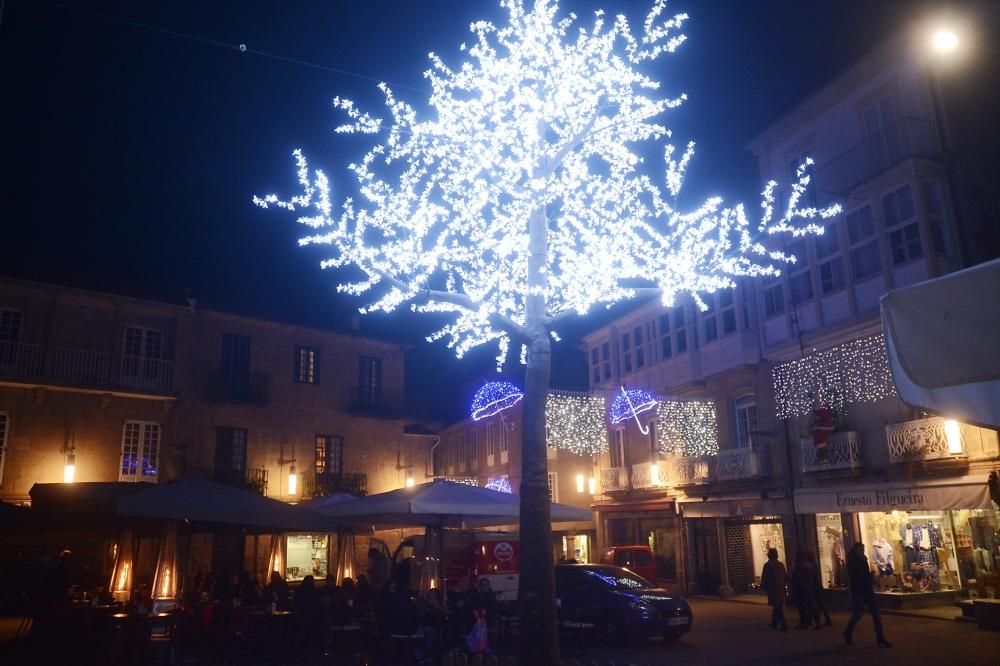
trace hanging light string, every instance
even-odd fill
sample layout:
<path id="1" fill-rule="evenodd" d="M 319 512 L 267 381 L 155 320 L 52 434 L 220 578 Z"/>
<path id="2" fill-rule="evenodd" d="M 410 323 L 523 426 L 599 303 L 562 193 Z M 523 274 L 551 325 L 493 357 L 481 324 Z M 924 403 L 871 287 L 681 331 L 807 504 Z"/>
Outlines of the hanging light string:
<path id="1" fill-rule="evenodd" d="M 250 47 L 245 43 L 233 43 L 169 29 L 130 19 L 98 12 L 47 0 L 37 0 L 42 4 L 72 12 L 157 33 L 236 51 L 247 53 L 274 60 L 311 68 L 382 84 L 387 83 L 395 87 L 402 88 L 429 94 L 429 89 L 398 83 L 394 83 L 352 71 L 290 57 Z"/>

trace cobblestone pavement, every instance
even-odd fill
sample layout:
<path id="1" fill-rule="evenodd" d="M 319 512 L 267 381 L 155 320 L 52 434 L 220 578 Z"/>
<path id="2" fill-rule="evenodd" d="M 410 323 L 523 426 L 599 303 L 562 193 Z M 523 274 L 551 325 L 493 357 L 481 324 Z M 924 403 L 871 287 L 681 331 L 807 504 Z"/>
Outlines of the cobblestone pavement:
<path id="1" fill-rule="evenodd" d="M 564 637 L 562 651 L 563 660 L 595 661 L 600 664 L 638 664 L 682 666 L 707 665 L 715 666 L 760 664 L 858 665 L 886 666 L 893 664 L 912 666 L 946 665 L 953 666 L 1000 664 L 1000 632 L 980 630 L 974 623 L 912 617 L 882 615 L 887 638 L 896 646 L 891 649 L 876 648 L 872 619 L 866 615 L 855 630 L 853 647 L 844 645 L 841 638 L 849 614 L 841 612 L 833 612 L 834 626 L 820 630 L 789 630 L 783 633 L 768 628 L 770 608 L 760 605 L 694 598 L 691 602 L 695 619 L 692 632 L 677 642 L 667 644 L 658 641 L 619 647 L 607 646 L 585 635 Z"/>

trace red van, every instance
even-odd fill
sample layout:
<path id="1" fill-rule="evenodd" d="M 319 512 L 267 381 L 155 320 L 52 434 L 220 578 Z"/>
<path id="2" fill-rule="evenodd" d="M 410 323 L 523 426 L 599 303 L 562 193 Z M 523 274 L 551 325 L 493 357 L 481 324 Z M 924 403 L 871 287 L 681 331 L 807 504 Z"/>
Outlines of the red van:
<path id="1" fill-rule="evenodd" d="M 601 563 L 623 567 L 636 574 L 654 583 L 656 582 L 656 563 L 653 551 L 649 546 L 639 545 L 628 545 L 624 546 L 612 546 L 603 551 Z"/>

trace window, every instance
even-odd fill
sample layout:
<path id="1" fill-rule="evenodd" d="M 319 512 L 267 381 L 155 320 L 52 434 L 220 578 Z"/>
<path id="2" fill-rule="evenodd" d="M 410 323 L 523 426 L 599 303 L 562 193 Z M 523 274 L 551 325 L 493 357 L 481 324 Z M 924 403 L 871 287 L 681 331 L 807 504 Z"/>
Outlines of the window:
<path id="1" fill-rule="evenodd" d="M 908 183 L 883 197 L 884 220 L 888 238 L 893 265 L 898 265 L 919 258 L 923 256 L 911 187 Z"/>
<path id="2" fill-rule="evenodd" d="M 466 446 L 468 450 L 468 458 L 471 463 L 473 468 L 477 466 L 478 461 L 477 440 L 476 431 L 471 430 L 466 433 L 465 438 Z"/>
<path id="3" fill-rule="evenodd" d="M 601 368 L 599 352 L 599 347 L 597 345 L 591 349 L 592 383 L 597 384 L 601 382 Z"/>
<path id="4" fill-rule="evenodd" d="M 9 426 L 9 417 L 7 413 L 0 412 L 0 469 L 2 469 L 3 464 L 6 451 L 7 434 Z"/>
<path id="5" fill-rule="evenodd" d="M 854 280 L 860 280 L 880 272 L 882 267 L 871 207 L 867 205 L 847 214 L 846 223 L 850 248 L 850 260 L 852 273 Z"/>
<path id="6" fill-rule="evenodd" d="M 843 262 L 840 246 L 839 232 L 837 223 L 829 223 L 824 229 L 824 233 L 814 238 L 814 247 L 819 273 L 821 293 L 825 295 L 843 288 L 845 284 Z"/>
<path id="7" fill-rule="evenodd" d="M 626 433 L 624 428 L 620 428 L 612 431 L 612 445 L 610 449 L 611 467 L 623 467 L 625 463 Z"/>
<path id="8" fill-rule="evenodd" d="M 650 461 L 654 461 L 658 451 L 657 444 L 656 422 L 654 418 L 653 420 L 649 421 L 647 425 L 648 431 L 648 436 L 649 448 L 651 455 Z"/>
<path id="9" fill-rule="evenodd" d="M 557 473 L 551 471 L 548 475 L 548 484 L 549 498 L 551 502 L 558 502 L 558 482 Z"/>
<path id="10" fill-rule="evenodd" d="M 363 356 L 359 358 L 359 395 L 362 405 L 377 406 L 381 405 L 381 399 L 382 383 L 381 379 L 382 359 L 374 357 Z"/>
<path id="11" fill-rule="evenodd" d="M 320 384 L 320 350 L 317 348 L 296 345 L 294 349 L 294 361 L 293 378 L 296 383 L 315 384 Z"/>
<path id="12" fill-rule="evenodd" d="M 215 468 L 215 479 L 220 482 L 240 484 L 244 483 L 247 464 L 247 449 L 248 433 L 246 429 L 226 427 L 217 427 L 216 431 Z"/>
<path id="13" fill-rule="evenodd" d="M 903 146 L 904 137 L 902 124 L 897 121 L 896 106 L 894 96 L 888 95 L 864 110 L 863 117 L 868 140 L 868 151 L 874 171 L 880 171 L 896 163 L 902 159 L 904 153 Z"/>
<path id="14" fill-rule="evenodd" d="M 22 322 L 22 314 L 20 311 L 8 309 L 0 309 L 0 343 L 5 342 L 10 342 L 15 343 L 19 341 L 20 337 Z"/>
<path id="15" fill-rule="evenodd" d="M 158 475 L 158 459 L 160 439 L 160 426 L 156 423 L 137 421 L 126 421 L 123 430 L 121 459 L 119 480 L 127 482 L 156 482 Z"/>
<path id="16" fill-rule="evenodd" d="M 941 255 L 947 255 L 948 251 L 945 236 L 944 221 L 943 217 L 944 213 L 943 194 L 940 181 L 923 183 L 925 207 L 927 213 L 932 245 L 935 253 Z"/>
<path id="17" fill-rule="evenodd" d="M 669 313 L 660 315 L 658 319 L 660 342 L 660 357 L 664 360 L 670 358 L 672 354 L 670 316 Z"/>
<path id="18" fill-rule="evenodd" d="M 686 352 L 687 348 L 687 342 L 685 314 L 683 306 L 678 306 L 674 311 L 675 350 L 675 353 L 680 354 Z"/>
<path id="19" fill-rule="evenodd" d="M 486 445 L 487 465 L 493 465 L 494 461 L 496 445 L 496 424 L 492 423 L 488 423 L 486 426 Z"/>
<path id="20" fill-rule="evenodd" d="M 622 336 L 621 342 L 622 346 L 621 350 L 622 356 L 623 372 L 627 373 L 632 371 L 631 339 L 630 335 L 627 333 Z"/>
<path id="21" fill-rule="evenodd" d="M 738 448 L 748 448 L 752 449 L 754 445 L 755 434 L 758 428 L 757 413 L 754 396 L 745 396 L 735 400 L 736 430 Z"/>
<path id="22" fill-rule="evenodd" d="M 641 326 L 634 328 L 633 337 L 635 352 L 635 362 L 636 368 L 642 368 L 645 363 L 645 357 L 643 343 L 643 331 Z"/>
<path id="23" fill-rule="evenodd" d="M 807 247 L 803 239 L 790 244 L 787 252 L 796 258 L 796 263 L 789 266 L 789 289 L 792 306 L 796 306 L 813 299 L 812 275 L 809 265 L 809 258 L 807 252 Z"/>
<path id="24" fill-rule="evenodd" d="M 702 314 L 702 318 L 704 329 L 704 338 L 706 342 L 710 342 L 716 339 L 718 335 L 714 297 L 709 296 L 705 301 L 707 308 Z"/>
<path id="25" fill-rule="evenodd" d="M 732 289 L 726 289 L 718 294 L 719 308 L 722 319 L 723 336 L 736 332 L 736 314 L 734 298 L 734 294 Z"/>
<path id="26" fill-rule="evenodd" d="M 221 380 L 224 397 L 229 399 L 245 400 L 249 398 L 250 372 L 250 338 L 246 336 L 223 334 L 221 365 Z"/>
<path id="27" fill-rule="evenodd" d="M 316 476 L 327 474 L 338 475 L 343 473 L 343 437 L 328 435 L 316 435 L 314 449 L 315 453 L 314 468 Z"/>
<path id="28" fill-rule="evenodd" d="M 124 333 L 121 373 L 122 383 L 129 386 L 143 386 L 158 387 L 160 376 L 166 372 L 164 364 L 160 362 L 163 357 L 163 331 L 135 326 L 126 326 Z"/>
<path id="29" fill-rule="evenodd" d="M 601 353 L 603 368 L 603 378 L 606 382 L 611 376 L 610 347 L 610 342 L 604 342 L 601 347 Z"/>
<path id="30" fill-rule="evenodd" d="M 784 300 L 784 288 L 782 283 L 778 282 L 770 285 L 765 285 L 763 291 L 765 317 L 769 318 L 784 312 L 785 307 Z"/>
<path id="31" fill-rule="evenodd" d="M 507 429 L 505 423 L 501 421 L 499 425 L 499 436 L 500 442 L 501 464 L 507 464 L 509 459 L 508 436 Z"/>

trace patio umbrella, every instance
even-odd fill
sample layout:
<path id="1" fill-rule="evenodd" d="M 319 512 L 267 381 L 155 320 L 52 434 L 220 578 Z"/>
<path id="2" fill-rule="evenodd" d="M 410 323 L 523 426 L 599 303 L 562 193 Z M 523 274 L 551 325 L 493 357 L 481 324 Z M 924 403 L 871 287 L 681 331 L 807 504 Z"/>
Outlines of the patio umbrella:
<path id="1" fill-rule="evenodd" d="M 965 422 L 995 429 L 1000 428 L 1000 354 L 996 353 L 996 341 L 1000 324 L 1000 260 L 995 260 L 932 280 L 889 292 L 880 302 L 887 351 L 894 382 L 902 402 Z"/>
<path id="2" fill-rule="evenodd" d="M 187 520 L 206 523 L 237 525 L 264 531 L 300 531 L 331 532 L 336 530 L 336 522 L 307 508 L 294 506 L 236 487 L 201 479 L 181 479 L 170 483 L 155 485 L 134 494 L 118 498 L 116 502 L 118 516 L 172 520 Z"/>
<path id="3" fill-rule="evenodd" d="M 439 479 L 431 482 L 360 498 L 352 501 L 332 503 L 326 506 L 313 505 L 316 511 L 332 518 L 335 523 L 345 526 L 371 526 L 384 529 L 421 526 L 437 532 L 437 553 L 443 553 L 443 535 L 445 527 L 480 527 L 513 524 L 519 523 L 520 500 L 519 496 L 446 480 Z M 551 522 L 590 520 L 593 516 L 589 510 L 558 503 L 551 503 Z M 446 593 L 443 556 L 438 560 L 440 588 Z"/>

